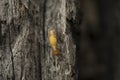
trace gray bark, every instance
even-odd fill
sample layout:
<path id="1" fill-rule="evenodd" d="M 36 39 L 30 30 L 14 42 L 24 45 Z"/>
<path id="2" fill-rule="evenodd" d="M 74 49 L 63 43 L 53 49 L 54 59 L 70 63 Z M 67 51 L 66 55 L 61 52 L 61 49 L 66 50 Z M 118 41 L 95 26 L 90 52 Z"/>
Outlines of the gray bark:
<path id="1" fill-rule="evenodd" d="M 75 61 L 76 57 L 75 55 L 77 51 L 76 50 L 76 45 L 75 41 L 76 39 L 77 38 L 73 39 L 74 34 L 72 29 L 77 29 L 75 28 L 79 26 L 80 18 L 79 14 L 80 12 L 80 7 L 79 9 L 80 1 L 78 0 L 39 0 L 41 1 L 34 0 L 36 1 L 28 0 L 21 0 L 23 1 L 17 0 L 0 0 L 0 44 L 0 80 L 75 80 L 77 73 L 75 69 Z M 58 48 L 60 52 L 58 56 L 53 56 L 52 54 L 52 50 L 49 44 L 48 39 L 48 30 L 50 27 L 54 27 L 56 29 L 58 37 Z"/>

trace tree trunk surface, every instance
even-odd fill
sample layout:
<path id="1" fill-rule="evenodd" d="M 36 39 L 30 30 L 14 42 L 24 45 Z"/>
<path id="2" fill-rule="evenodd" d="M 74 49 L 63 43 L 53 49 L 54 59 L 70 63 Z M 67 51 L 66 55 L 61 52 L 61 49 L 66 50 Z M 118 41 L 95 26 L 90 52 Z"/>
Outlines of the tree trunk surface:
<path id="1" fill-rule="evenodd" d="M 79 15 L 80 11 L 80 1 L 78 0 L 26 0 L 0 0 L 0 80 L 73 80 L 77 79 L 77 71 L 75 70 L 76 64 L 76 51 L 77 53 L 76 45 L 76 41 L 75 43 L 76 38 L 73 39 L 74 31 L 79 24 L 80 22 L 80 17 L 76 17 Z M 58 41 L 59 56 L 55 56 L 52 54 L 52 50 L 48 40 L 48 29 L 52 27 L 56 29 Z"/>

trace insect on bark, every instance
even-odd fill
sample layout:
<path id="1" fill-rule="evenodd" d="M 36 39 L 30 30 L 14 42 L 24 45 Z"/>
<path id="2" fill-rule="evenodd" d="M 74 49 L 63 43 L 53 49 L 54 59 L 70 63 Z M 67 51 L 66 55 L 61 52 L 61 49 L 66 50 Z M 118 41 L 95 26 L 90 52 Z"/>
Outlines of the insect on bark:
<path id="1" fill-rule="evenodd" d="M 58 45 L 57 40 L 56 30 L 54 28 L 50 28 L 48 31 L 48 35 L 50 46 L 51 46 L 53 55 L 58 55 L 59 54 L 59 50 L 57 48 L 57 43 Z"/>

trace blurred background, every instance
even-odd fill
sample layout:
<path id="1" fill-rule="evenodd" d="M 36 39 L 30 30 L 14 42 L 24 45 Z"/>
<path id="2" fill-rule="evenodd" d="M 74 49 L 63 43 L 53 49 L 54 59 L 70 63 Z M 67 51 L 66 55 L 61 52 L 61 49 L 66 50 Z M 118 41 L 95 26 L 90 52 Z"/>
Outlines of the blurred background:
<path id="1" fill-rule="evenodd" d="M 79 60 L 80 64 L 78 64 L 80 68 L 79 73 L 79 80 L 120 80 L 120 0 L 81 0 L 81 8 L 83 15 L 83 19 L 80 28 L 81 33 L 80 42 L 80 52 L 79 56 L 80 56 Z"/>

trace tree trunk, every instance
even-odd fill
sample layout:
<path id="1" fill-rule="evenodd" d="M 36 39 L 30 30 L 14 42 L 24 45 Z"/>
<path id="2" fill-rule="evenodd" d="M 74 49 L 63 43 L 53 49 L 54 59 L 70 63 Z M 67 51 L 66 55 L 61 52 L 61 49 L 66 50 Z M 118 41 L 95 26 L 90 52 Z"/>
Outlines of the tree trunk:
<path id="1" fill-rule="evenodd" d="M 80 1 L 78 0 L 27 0 L 0 0 L 0 52 L 0 80 L 75 80 L 77 77 L 77 73 L 75 69 L 76 65 L 76 53 L 78 52 L 76 44 L 76 40 L 78 39 L 76 35 L 77 27 L 79 27 L 81 17 L 80 16 Z M 49 43 L 48 38 L 48 29 L 52 27 L 56 29 L 57 34 L 59 55 L 57 56 L 52 55 L 52 49 Z"/>

